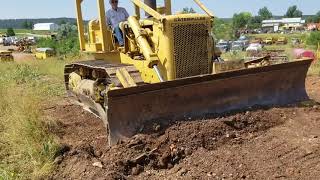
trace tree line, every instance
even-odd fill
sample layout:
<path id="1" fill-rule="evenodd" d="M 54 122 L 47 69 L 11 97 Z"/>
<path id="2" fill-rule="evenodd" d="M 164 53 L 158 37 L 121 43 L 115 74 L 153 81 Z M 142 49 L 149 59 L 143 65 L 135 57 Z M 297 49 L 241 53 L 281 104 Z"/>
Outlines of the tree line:
<path id="1" fill-rule="evenodd" d="M 235 32 L 244 29 L 256 29 L 260 28 L 263 20 L 274 19 L 283 18 L 281 17 L 290 18 L 295 18 L 300 17 L 306 19 L 306 23 L 320 23 L 320 10 L 314 15 L 303 15 L 303 12 L 295 5 L 288 7 L 286 13 L 282 16 L 276 16 L 266 7 L 260 8 L 257 15 L 253 15 L 249 12 L 245 12 L 235 13 L 231 19 L 225 19 L 215 18 L 215 24 L 213 30 L 218 39 L 230 39 L 234 38 Z M 181 12 L 184 13 L 196 13 L 193 8 L 184 7 Z"/>
<path id="2" fill-rule="evenodd" d="M 234 38 L 237 32 L 238 31 L 242 29 L 251 29 L 251 30 L 260 28 L 263 20 L 274 19 L 283 18 L 281 17 L 290 18 L 295 18 L 300 17 L 305 18 L 307 23 L 313 23 L 311 22 L 320 23 L 320 11 L 318 12 L 314 15 L 304 16 L 301 10 L 300 11 L 296 5 L 289 7 L 288 8 L 286 12 L 283 16 L 276 16 L 266 7 L 259 9 L 258 14 L 254 16 L 249 12 L 247 12 L 235 13 L 230 21 L 227 21 L 217 18 L 215 20 L 214 32 L 218 39 L 230 39 Z"/>
<path id="3" fill-rule="evenodd" d="M 263 20 L 272 19 L 274 18 L 274 16 L 270 10 L 266 7 L 262 7 L 264 8 L 259 9 L 258 14 L 257 16 L 253 16 L 251 13 L 247 12 L 242 12 L 238 14 L 234 14 L 232 20 L 233 24 L 233 28 L 236 29 L 247 28 L 252 29 L 260 27 L 261 24 Z M 303 15 L 302 11 L 298 9 L 298 8 L 295 4 L 294 6 L 290 6 L 287 10 L 287 11 L 283 16 L 283 17 L 288 18 L 292 18 L 303 17 Z M 320 11 L 319 11 L 314 15 L 308 16 L 306 21 L 309 23 L 311 22 L 320 23 Z"/>
<path id="4" fill-rule="evenodd" d="M 14 28 L 15 29 L 32 29 L 34 24 L 39 23 L 49 23 L 64 24 L 69 23 L 74 24 L 76 23 L 76 19 L 74 18 L 42 18 L 40 19 L 3 19 L 1 20 L 0 18 L 0 29 Z"/>

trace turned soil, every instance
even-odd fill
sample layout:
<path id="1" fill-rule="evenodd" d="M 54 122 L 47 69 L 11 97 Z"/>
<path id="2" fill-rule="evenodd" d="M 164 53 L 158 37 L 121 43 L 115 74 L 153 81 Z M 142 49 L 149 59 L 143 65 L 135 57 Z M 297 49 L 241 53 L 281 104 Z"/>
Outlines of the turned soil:
<path id="1" fill-rule="evenodd" d="M 58 136 L 61 143 L 61 149 L 55 160 L 57 167 L 50 179 L 320 179 L 320 104 L 320 77 L 312 76 L 307 79 L 307 88 L 311 101 L 280 107 L 257 109 L 251 109 L 241 112 L 213 117 L 206 117 L 194 119 L 188 118 L 178 121 L 173 121 L 166 125 L 154 123 L 148 124 L 143 132 L 131 138 L 128 142 L 124 142 L 110 148 L 107 141 L 106 130 L 101 120 L 82 110 L 80 106 L 73 105 L 65 99 L 51 107 L 44 110 L 46 115 L 56 120 L 57 126 L 51 131 Z"/>

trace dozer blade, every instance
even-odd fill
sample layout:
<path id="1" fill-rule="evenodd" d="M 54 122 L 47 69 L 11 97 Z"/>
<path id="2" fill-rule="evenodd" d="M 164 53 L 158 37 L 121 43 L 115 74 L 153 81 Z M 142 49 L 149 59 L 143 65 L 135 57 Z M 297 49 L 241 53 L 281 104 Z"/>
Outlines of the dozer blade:
<path id="1" fill-rule="evenodd" d="M 109 145 L 116 144 L 119 140 L 123 140 L 136 134 L 143 124 L 150 120 L 154 120 L 165 121 L 169 118 L 176 118 L 188 116 L 197 116 L 208 113 L 221 113 L 233 110 L 239 110 L 257 105 L 262 106 L 280 106 L 308 99 L 308 96 L 305 89 L 305 80 L 307 72 L 312 60 L 308 59 L 256 68 L 235 71 L 212 75 L 199 76 L 160 83 L 122 89 L 108 91 L 107 118 L 109 129 Z"/>

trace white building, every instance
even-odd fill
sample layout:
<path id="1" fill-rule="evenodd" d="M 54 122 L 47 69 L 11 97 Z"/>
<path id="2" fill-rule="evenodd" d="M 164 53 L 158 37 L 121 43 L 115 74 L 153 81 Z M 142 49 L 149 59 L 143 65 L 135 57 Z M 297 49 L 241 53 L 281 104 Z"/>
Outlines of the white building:
<path id="1" fill-rule="evenodd" d="M 53 31 L 57 31 L 59 27 L 57 24 L 53 23 L 36 23 L 38 24 L 34 24 L 34 26 L 33 30 L 40 30 Z"/>
<path id="2" fill-rule="evenodd" d="M 281 28 L 295 30 L 303 27 L 305 23 L 305 20 L 302 20 L 302 18 L 281 18 L 283 19 L 271 20 L 266 20 L 262 21 L 262 28 L 267 29 L 272 29 L 273 31 L 277 31 Z"/>
<path id="3" fill-rule="evenodd" d="M 262 23 L 262 28 L 265 29 L 271 29 L 275 32 L 278 31 L 280 26 L 282 22 L 282 20 L 263 20 Z"/>

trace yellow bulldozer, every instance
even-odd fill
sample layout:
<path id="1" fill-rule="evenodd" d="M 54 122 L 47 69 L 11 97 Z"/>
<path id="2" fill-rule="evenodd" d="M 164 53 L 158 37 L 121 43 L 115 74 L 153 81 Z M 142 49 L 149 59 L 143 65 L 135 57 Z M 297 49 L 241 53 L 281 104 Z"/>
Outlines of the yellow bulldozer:
<path id="1" fill-rule="evenodd" d="M 14 58 L 11 51 L 5 50 L 0 50 L 0 62 L 7 62 L 14 61 Z"/>
<path id="2" fill-rule="evenodd" d="M 99 16 L 98 20 L 93 20 L 88 23 L 88 28 L 85 29 L 82 14 L 82 0 L 76 0 L 77 18 L 80 45 L 81 51 L 92 54 L 94 58 L 90 60 L 74 62 L 65 66 L 65 83 L 68 95 L 84 108 L 102 119 L 105 124 L 109 139 L 109 144 L 113 145 L 138 133 L 145 123 L 152 121 L 167 121 L 177 118 L 182 118 L 212 113 L 221 113 L 251 107 L 257 105 L 261 106 L 282 105 L 308 99 L 305 89 L 305 79 L 311 60 L 307 59 L 253 68 L 247 68 L 241 64 L 233 62 L 218 62 L 220 53 L 216 50 L 212 32 L 214 16 L 199 0 L 193 0 L 204 12 L 204 14 L 173 14 L 171 8 L 171 0 L 164 0 L 162 6 L 154 0 L 131 0 L 135 8 L 135 15 L 129 17 L 126 22 L 120 24 L 124 39 L 124 46 L 119 46 L 116 41 L 111 28 L 107 26 L 104 0 L 97 0 Z M 141 10 L 148 14 L 144 19 L 141 14 Z"/>

